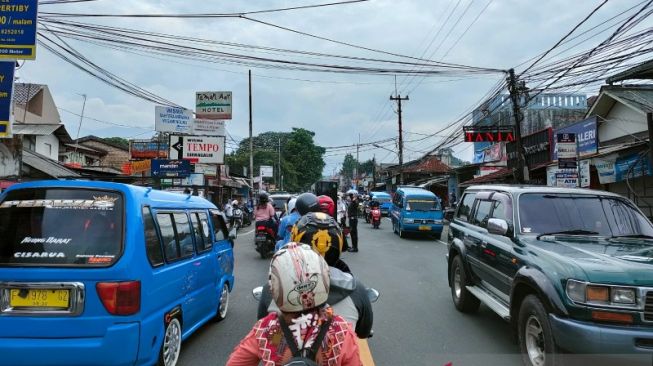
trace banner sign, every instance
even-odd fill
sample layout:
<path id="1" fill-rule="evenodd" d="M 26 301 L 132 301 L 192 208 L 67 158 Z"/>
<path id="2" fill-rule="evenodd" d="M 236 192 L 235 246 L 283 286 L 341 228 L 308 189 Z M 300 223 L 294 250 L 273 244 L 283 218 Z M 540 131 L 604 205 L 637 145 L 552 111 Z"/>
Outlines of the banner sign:
<path id="1" fill-rule="evenodd" d="M 193 130 L 192 134 L 196 135 L 215 136 L 226 136 L 225 121 L 223 120 L 197 119 L 194 119 L 193 126 L 192 130 Z"/>
<path id="2" fill-rule="evenodd" d="M 567 133 L 576 135 L 577 149 L 578 156 L 582 157 L 596 154 L 598 149 L 597 132 L 597 117 L 592 117 L 555 131 L 556 135 Z M 558 158 L 555 147 L 554 148 L 554 153 L 553 160 L 557 160 Z"/>
<path id="3" fill-rule="evenodd" d="M 130 140 L 130 155 L 131 159 L 143 159 L 164 158 L 168 158 L 168 143 L 148 140 Z"/>
<path id="4" fill-rule="evenodd" d="M 155 130 L 161 132 L 184 133 L 192 133 L 193 112 L 184 108 L 161 106 L 155 106 Z"/>
<path id="5" fill-rule="evenodd" d="M 271 166 L 260 166 L 260 177 L 274 177 L 273 171 L 273 167 Z"/>
<path id="6" fill-rule="evenodd" d="M 196 118 L 201 119 L 232 120 L 232 92 L 228 91 L 223 91 L 221 92 L 196 92 Z"/>
<path id="7" fill-rule="evenodd" d="M 170 135 L 170 152 L 169 157 L 172 159 L 187 159 L 194 163 L 224 164 L 225 142 L 225 137 L 207 136 L 186 136 Z"/>
<path id="8" fill-rule="evenodd" d="M 556 181 L 556 186 L 564 188 L 574 188 L 578 187 L 578 172 L 559 172 L 555 173 Z"/>
<path id="9" fill-rule="evenodd" d="M 190 161 L 186 160 L 177 160 L 157 159 L 152 160 L 151 171 L 152 177 L 188 177 L 191 173 L 191 168 Z"/>
<path id="10" fill-rule="evenodd" d="M 182 185 L 191 186 L 204 186 L 204 174 L 198 173 L 191 173 L 188 177 L 183 180 L 182 181 Z"/>
<path id="11" fill-rule="evenodd" d="M 590 187 L 591 183 L 591 178 L 590 161 L 591 160 L 587 159 L 586 160 L 582 160 L 579 162 L 580 180 L 580 187 L 585 188 Z"/>
<path id="12" fill-rule="evenodd" d="M 642 155 L 638 153 L 634 153 L 626 156 L 617 158 L 614 165 L 616 181 L 621 181 L 628 178 L 630 179 L 639 177 L 652 175 L 652 170 L 650 162 L 647 155 Z"/>
<path id="13" fill-rule="evenodd" d="M 513 127 L 505 126 L 467 126 L 463 128 L 465 142 L 510 142 L 515 141 Z"/>
<path id="14" fill-rule="evenodd" d="M 131 175 L 133 174 L 147 172 L 151 171 L 151 160 L 147 159 L 149 160 L 133 161 L 123 164 L 122 169 L 123 173 L 127 175 Z"/>
<path id="15" fill-rule="evenodd" d="M 564 169 L 573 169 L 577 168 L 577 150 L 576 135 L 573 133 L 558 133 L 556 136 L 556 145 L 558 160 L 558 164 L 559 168 Z"/>
<path id="16" fill-rule="evenodd" d="M 203 174 L 207 176 L 217 176 L 217 165 L 203 164 L 195 164 L 194 167 L 194 172 Z"/>
<path id="17" fill-rule="evenodd" d="M 600 184 L 607 184 L 616 182 L 615 167 L 615 163 L 617 159 L 618 155 L 616 154 L 613 154 L 606 156 L 592 159 L 592 164 L 596 167 L 598 174 Z"/>
<path id="18" fill-rule="evenodd" d="M 14 82 L 15 61 L 6 62 L 2 61 L 0 64 L 0 138 L 7 138 L 12 136 L 11 131 L 11 123 L 10 121 L 11 117 L 12 93 Z"/>
<path id="19" fill-rule="evenodd" d="M 35 59 L 36 41 L 37 13 L 37 0 L 2 0 L 0 3 L 0 59 Z"/>

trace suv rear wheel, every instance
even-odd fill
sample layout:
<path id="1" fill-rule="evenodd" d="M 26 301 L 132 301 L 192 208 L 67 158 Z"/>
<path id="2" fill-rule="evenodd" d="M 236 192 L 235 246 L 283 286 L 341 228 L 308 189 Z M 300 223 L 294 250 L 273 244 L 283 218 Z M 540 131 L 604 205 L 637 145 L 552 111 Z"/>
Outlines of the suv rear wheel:
<path id="1" fill-rule="evenodd" d="M 559 351 L 554 341 L 551 327 L 548 320 L 548 314 L 542 303 L 536 295 L 528 295 L 523 301 L 520 307 L 518 318 L 518 329 L 519 343 L 524 364 L 530 366 L 550 366 L 559 364 L 560 358 Z"/>
<path id="2" fill-rule="evenodd" d="M 454 304 L 458 310 L 464 313 L 471 313 L 477 311 L 480 305 L 480 301 L 465 288 L 469 285 L 460 255 L 456 255 L 453 259 L 450 269 L 450 274 L 449 272 L 451 287 L 451 293 Z"/>

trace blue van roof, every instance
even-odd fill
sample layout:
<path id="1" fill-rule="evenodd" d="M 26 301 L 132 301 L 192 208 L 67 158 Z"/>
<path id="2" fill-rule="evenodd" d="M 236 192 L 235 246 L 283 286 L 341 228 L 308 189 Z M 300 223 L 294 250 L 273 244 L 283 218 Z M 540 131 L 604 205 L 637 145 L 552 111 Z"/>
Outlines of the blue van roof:
<path id="1" fill-rule="evenodd" d="M 9 187 L 5 192 L 9 192 L 20 189 L 31 188 L 83 188 L 113 190 L 122 192 L 141 202 L 145 204 L 149 204 L 154 207 L 168 208 L 179 207 L 180 202 L 187 206 L 198 208 L 216 208 L 216 206 L 209 201 L 201 197 L 157 190 L 151 188 L 119 183 L 99 181 L 67 180 L 42 180 L 16 184 Z"/>
<path id="2" fill-rule="evenodd" d="M 430 197 L 435 198 L 439 200 L 439 197 L 432 192 L 428 190 L 422 188 L 412 187 L 401 187 L 397 189 L 397 191 L 401 191 L 405 193 L 406 195 L 415 196 Z"/>
<path id="3" fill-rule="evenodd" d="M 391 195 L 385 192 L 372 192 L 371 191 L 370 196 L 385 196 L 390 197 Z"/>

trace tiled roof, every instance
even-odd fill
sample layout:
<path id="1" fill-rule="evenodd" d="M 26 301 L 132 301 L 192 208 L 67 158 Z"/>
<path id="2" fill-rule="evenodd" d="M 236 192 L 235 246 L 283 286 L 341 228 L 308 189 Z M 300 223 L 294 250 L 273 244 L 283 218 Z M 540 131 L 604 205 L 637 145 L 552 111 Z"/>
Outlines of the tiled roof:
<path id="1" fill-rule="evenodd" d="M 29 166 L 54 178 L 73 177 L 80 177 L 80 175 L 62 165 L 58 162 L 50 159 L 45 156 L 29 150 L 23 150 L 23 163 Z"/>
<path id="2" fill-rule="evenodd" d="M 503 179 L 509 176 L 512 175 L 512 170 L 508 168 L 504 168 L 495 172 L 482 176 L 460 183 L 460 186 L 469 186 L 479 184 L 492 183 L 501 182 L 505 180 Z"/>
<path id="3" fill-rule="evenodd" d="M 88 141 L 92 141 L 107 145 L 121 150 L 128 151 L 129 151 L 129 149 L 117 144 L 110 142 L 107 141 L 99 137 L 93 135 L 89 135 L 78 139 L 75 142 L 79 144 L 83 144 L 83 143 Z"/>
<path id="4" fill-rule="evenodd" d="M 434 156 L 430 156 L 425 159 L 413 165 L 404 166 L 403 173 L 448 173 L 451 169 L 445 164 Z"/>
<path id="5" fill-rule="evenodd" d="M 44 86 L 43 84 L 15 83 L 13 91 L 13 99 L 16 104 L 23 105 L 27 104 L 27 101 L 31 100 Z"/>

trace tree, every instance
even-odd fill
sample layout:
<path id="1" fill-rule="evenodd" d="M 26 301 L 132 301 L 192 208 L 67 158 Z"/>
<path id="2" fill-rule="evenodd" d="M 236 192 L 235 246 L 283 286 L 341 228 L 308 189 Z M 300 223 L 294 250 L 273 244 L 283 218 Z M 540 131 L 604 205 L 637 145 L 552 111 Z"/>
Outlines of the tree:
<path id="1" fill-rule="evenodd" d="M 356 161 L 353 156 L 353 155 L 349 153 L 345 155 L 342 166 L 341 173 L 344 177 L 349 179 L 353 179 L 355 168 L 356 170 Z"/>
<path id="2" fill-rule="evenodd" d="M 312 183 L 319 180 L 325 164 L 323 158 L 326 149 L 315 145 L 313 140 L 314 132 L 301 128 L 293 128 L 291 132 L 266 132 L 253 137 L 254 153 L 254 175 L 257 176 L 261 165 L 269 165 L 274 167 L 275 177 L 269 180 L 279 185 L 279 140 L 281 140 L 281 170 L 284 189 L 291 191 L 299 191 L 308 189 Z M 249 167 L 249 137 L 241 141 L 237 150 L 225 157 L 226 163 L 232 172 L 242 172 L 244 167 Z"/>
<path id="3" fill-rule="evenodd" d="M 123 147 L 127 149 L 129 148 L 129 142 L 127 139 L 120 137 L 109 137 L 101 139 L 105 141 L 105 142 L 114 144 Z"/>

